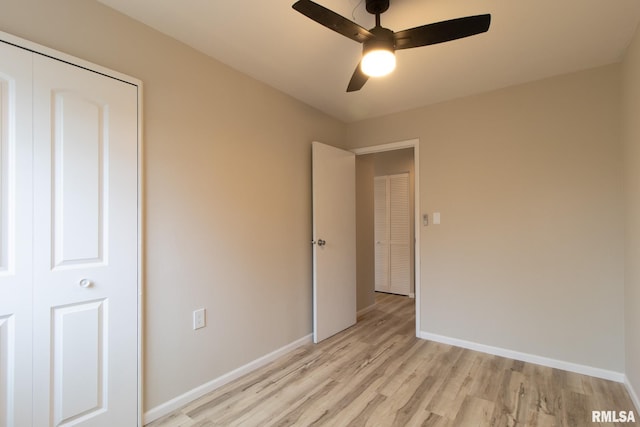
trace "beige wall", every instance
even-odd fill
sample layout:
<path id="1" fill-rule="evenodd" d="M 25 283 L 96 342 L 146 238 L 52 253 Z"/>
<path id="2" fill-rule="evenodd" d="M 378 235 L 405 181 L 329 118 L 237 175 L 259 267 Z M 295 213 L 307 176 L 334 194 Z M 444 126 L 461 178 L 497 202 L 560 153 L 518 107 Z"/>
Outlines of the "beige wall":
<path id="1" fill-rule="evenodd" d="M 623 135 L 625 166 L 626 237 L 625 254 L 625 316 L 626 372 L 628 379 L 636 394 L 636 400 L 640 394 L 640 218 L 640 29 L 636 34 L 635 38 L 629 49 L 623 64 L 623 77 L 622 81 L 623 95 Z"/>
<path id="2" fill-rule="evenodd" d="M 414 236 L 414 165 L 413 148 L 403 149 L 356 156 L 356 177 L 357 257 L 357 309 L 361 310 L 370 306 L 375 303 L 375 264 L 374 241 L 374 191 L 373 180 L 375 176 L 389 175 L 409 172 L 410 218 L 411 227 L 409 235 Z M 411 289 L 414 294 L 414 249 L 412 245 L 411 250 Z"/>
<path id="3" fill-rule="evenodd" d="M 352 148 L 416 138 L 420 139 L 420 193 L 422 213 L 440 211 L 442 224 L 421 229 L 421 331 L 598 368 L 624 372 L 623 257 L 622 151 L 619 137 L 620 119 L 619 65 L 611 65 L 348 125 L 347 138 Z"/>
<path id="4" fill-rule="evenodd" d="M 374 209 L 373 178 L 375 174 L 375 164 L 373 155 L 357 155 L 356 160 L 356 254 L 357 310 L 362 310 L 371 306 L 375 303 L 375 297 L 374 290 L 375 279 L 374 224 Z"/>
<path id="5" fill-rule="evenodd" d="M 287 96 L 95 2 L 83 0 L 0 0 L 0 29 L 141 79 L 144 84 L 144 120 L 146 207 L 146 252 L 147 274 L 145 304 L 145 411 L 150 409 L 238 367 L 311 333 L 311 247 L 310 142 L 315 139 L 336 145 L 343 144 L 346 126 Z M 206 307 L 208 327 L 195 332 L 191 329 L 192 310 Z"/>

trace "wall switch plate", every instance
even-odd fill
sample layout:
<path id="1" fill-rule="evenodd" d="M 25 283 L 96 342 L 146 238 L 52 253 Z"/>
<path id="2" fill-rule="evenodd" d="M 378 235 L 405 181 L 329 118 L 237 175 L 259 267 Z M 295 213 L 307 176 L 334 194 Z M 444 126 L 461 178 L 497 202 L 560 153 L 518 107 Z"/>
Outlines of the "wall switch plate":
<path id="1" fill-rule="evenodd" d="M 194 330 L 205 327 L 206 325 L 206 316 L 205 309 L 203 308 L 201 309 L 195 310 L 193 313 L 193 328 Z"/>
<path id="2" fill-rule="evenodd" d="M 440 224 L 440 213 L 438 212 L 434 212 L 433 215 L 432 220 L 433 218 L 433 224 L 436 225 Z"/>

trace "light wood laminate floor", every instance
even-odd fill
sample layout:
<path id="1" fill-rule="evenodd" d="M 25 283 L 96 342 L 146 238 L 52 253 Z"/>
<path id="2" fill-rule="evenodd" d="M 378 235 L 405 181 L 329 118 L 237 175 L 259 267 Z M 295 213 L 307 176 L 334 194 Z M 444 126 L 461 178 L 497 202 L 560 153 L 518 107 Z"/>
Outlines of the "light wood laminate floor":
<path id="1" fill-rule="evenodd" d="M 591 423 L 591 410 L 633 411 L 637 420 L 639 416 L 622 384 L 472 351 L 439 343 L 417 339 L 415 335 L 414 299 L 378 293 L 375 307 L 360 316 L 357 325 L 317 345 L 311 344 L 300 347 L 274 362 L 212 392 L 173 413 L 150 424 L 154 427 L 265 426 L 443 426 L 451 427 L 480 426 L 508 426 L 512 427 L 559 426 L 640 425 L 636 423 L 610 424 Z"/>

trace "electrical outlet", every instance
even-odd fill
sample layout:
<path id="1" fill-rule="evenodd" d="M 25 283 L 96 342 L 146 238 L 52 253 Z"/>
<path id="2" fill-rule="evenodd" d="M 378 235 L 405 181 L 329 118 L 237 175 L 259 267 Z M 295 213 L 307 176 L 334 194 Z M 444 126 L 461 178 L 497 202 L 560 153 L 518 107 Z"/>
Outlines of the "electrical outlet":
<path id="1" fill-rule="evenodd" d="M 193 313 L 193 328 L 194 330 L 205 327 L 206 325 L 206 313 L 204 308 L 196 310 Z"/>

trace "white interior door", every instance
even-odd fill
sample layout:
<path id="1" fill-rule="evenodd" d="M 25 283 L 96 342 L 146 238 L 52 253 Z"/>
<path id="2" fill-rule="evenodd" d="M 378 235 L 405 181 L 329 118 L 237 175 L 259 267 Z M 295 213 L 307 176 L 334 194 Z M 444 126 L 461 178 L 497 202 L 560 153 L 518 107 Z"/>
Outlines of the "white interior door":
<path id="1" fill-rule="evenodd" d="M 30 53 L 0 42 L 0 427 L 32 425 L 31 413 L 32 401 L 32 228 L 32 115 L 32 70 Z"/>
<path id="2" fill-rule="evenodd" d="M 313 211 L 313 304 L 314 342 L 319 342 L 355 324 L 356 320 L 356 266 L 355 225 L 355 155 L 350 152 L 316 142 L 312 146 Z"/>
<path id="3" fill-rule="evenodd" d="M 137 251 L 137 87 L 133 85 L 59 61 L 34 54 L 34 300 L 34 426 L 80 425 L 103 426 L 132 426 L 137 424 L 138 375 L 137 370 L 137 332 L 138 328 Z"/>

